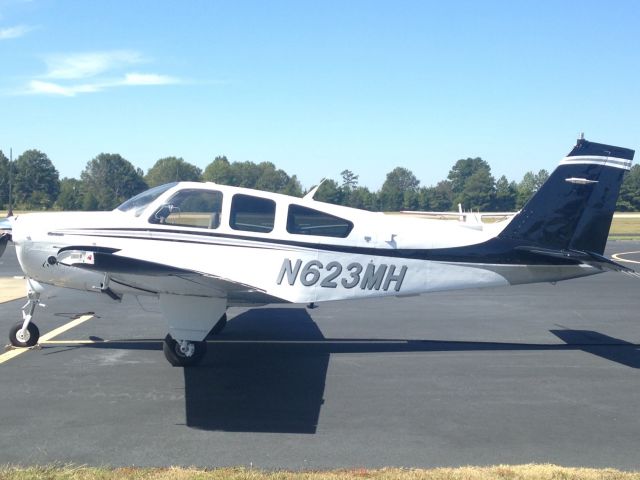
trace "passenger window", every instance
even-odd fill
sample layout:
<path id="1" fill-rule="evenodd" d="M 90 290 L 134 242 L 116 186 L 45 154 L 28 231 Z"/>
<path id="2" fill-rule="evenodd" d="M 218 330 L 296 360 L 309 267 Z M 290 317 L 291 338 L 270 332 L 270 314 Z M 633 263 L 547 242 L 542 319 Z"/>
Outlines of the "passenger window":
<path id="1" fill-rule="evenodd" d="M 287 231 L 292 234 L 311 235 L 334 237 L 343 238 L 347 237 L 353 228 L 353 223 L 347 220 L 313 209 L 291 204 L 289 208 L 287 222 Z"/>
<path id="2" fill-rule="evenodd" d="M 222 207 L 222 193 L 218 191 L 193 189 L 179 191 L 164 205 L 157 210 L 150 220 L 151 223 L 201 228 L 216 229 L 220 224 L 220 215 Z"/>
<path id="3" fill-rule="evenodd" d="M 274 226 L 276 205 L 273 200 L 241 194 L 237 194 L 233 196 L 230 218 L 230 224 L 231 228 L 238 230 L 267 233 L 272 231 Z"/>

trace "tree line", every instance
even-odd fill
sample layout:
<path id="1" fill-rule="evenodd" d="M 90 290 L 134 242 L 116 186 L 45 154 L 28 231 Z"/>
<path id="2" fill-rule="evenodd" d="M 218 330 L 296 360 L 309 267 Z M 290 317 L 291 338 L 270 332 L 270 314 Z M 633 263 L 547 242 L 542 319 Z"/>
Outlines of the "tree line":
<path id="1" fill-rule="evenodd" d="M 0 150 L 0 208 L 8 209 L 10 183 L 12 188 L 13 208 L 31 210 L 109 210 L 145 189 L 173 181 L 210 181 L 222 184 L 252 188 L 302 197 L 305 192 L 296 175 L 290 175 L 270 162 L 230 161 L 224 156 L 217 156 L 204 170 L 178 157 L 161 158 L 145 173 L 119 154 L 101 153 L 87 163 L 79 178 L 60 178 L 57 169 L 45 153 L 34 149 L 25 151 L 12 163 Z M 519 182 L 509 181 L 504 175 L 495 180 L 488 162 L 478 157 L 457 160 L 449 172 L 447 178 L 431 186 L 422 186 L 416 176 L 407 168 L 397 167 L 388 173 L 382 186 L 377 192 L 359 184 L 359 176 L 350 170 L 344 169 L 339 180 L 327 179 L 319 187 L 314 198 L 321 201 L 374 211 L 420 210 L 425 211 L 456 211 L 459 203 L 466 210 L 489 212 L 518 210 L 550 175 L 546 170 L 527 172 Z M 625 178 L 617 205 L 618 211 L 640 211 L 640 165 L 634 165 Z"/>

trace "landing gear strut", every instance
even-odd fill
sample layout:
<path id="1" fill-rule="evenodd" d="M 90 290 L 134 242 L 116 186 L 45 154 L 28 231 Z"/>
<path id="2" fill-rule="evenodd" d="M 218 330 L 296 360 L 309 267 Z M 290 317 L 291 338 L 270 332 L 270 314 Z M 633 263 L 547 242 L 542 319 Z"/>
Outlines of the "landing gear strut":
<path id="1" fill-rule="evenodd" d="M 35 289 L 30 280 L 28 282 L 28 302 L 22 308 L 23 321 L 16 324 L 10 329 L 10 341 L 13 346 L 25 348 L 35 346 L 38 342 L 40 335 L 38 327 L 31 322 L 34 313 L 37 306 L 41 305 L 39 301 L 40 293 Z"/>
<path id="2" fill-rule="evenodd" d="M 164 340 L 163 345 L 163 353 L 171 365 L 178 367 L 186 367 L 198 364 L 202 359 L 206 352 L 206 341 L 199 341 L 175 340 L 171 335 L 167 335 Z"/>

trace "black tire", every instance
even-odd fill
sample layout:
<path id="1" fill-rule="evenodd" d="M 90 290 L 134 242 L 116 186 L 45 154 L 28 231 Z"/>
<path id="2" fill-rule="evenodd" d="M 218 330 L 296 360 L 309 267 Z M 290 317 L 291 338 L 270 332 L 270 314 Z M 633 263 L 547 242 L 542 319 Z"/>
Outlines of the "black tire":
<path id="1" fill-rule="evenodd" d="M 210 336 L 214 336 L 220 334 L 227 324 L 227 317 L 226 312 L 218 321 L 211 330 L 207 336 L 210 337 Z"/>
<path id="2" fill-rule="evenodd" d="M 190 356 L 186 356 L 181 352 L 179 343 L 170 336 L 172 335 L 167 335 L 163 342 L 163 352 L 167 360 L 172 366 L 179 367 L 187 367 L 197 365 L 202 359 L 206 353 L 206 342 L 202 341 L 198 342 L 190 342 L 194 347 L 194 353 Z"/>
<path id="3" fill-rule="evenodd" d="M 38 327 L 33 323 L 29 323 L 27 330 L 24 336 L 19 338 L 18 334 L 22 328 L 23 322 L 19 322 L 14 325 L 10 330 L 10 341 L 13 346 L 26 348 L 35 346 L 38 342 L 40 335 Z"/>

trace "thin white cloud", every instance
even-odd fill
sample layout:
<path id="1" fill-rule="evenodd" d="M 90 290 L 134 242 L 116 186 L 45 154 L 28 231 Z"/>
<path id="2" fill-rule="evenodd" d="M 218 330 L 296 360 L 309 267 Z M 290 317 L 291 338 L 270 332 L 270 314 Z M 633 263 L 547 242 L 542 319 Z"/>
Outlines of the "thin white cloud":
<path id="1" fill-rule="evenodd" d="M 45 60 L 48 67 L 48 71 L 46 77 L 52 79 L 67 79 L 69 80 L 87 78 L 93 77 L 109 71 L 125 68 L 137 64 L 142 63 L 144 60 L 141 54 L 131 51 L 112 51 L 110 52 L 94 52 L 77 54 L 57 55 L 48 56 Z"/>
<path id="2" fill-rule="evenodd" d="M 132 72 L 127 70 L 133 66 L 147 62 L 141 54 L 134 51 L 120 50 L 107 52 L 93 52 L 77 54 L 55 55 L 44 58 L 48 69 L 45 73 L 29 81 L 18 94 L 73 97 L 79 94 L 100 92 L 105 90 L 114 88 L 170 85 L 182 83 L 181 79 L 166 75 L 154 73 Z"/>
<path id="3" fill-rule="evenodd" d="M 181 83 L 181 80 L 170 76 L 154 74 L 148 74 L 130 73 L 119 79 L 108 81 L 100 81 L 85 83 L 67 85 L 50 81 L 34 80 L 30 81 L 25 89 L 19 93 L 31 95 L 46 95 L 72 97 L 84 93 L 94 93 L 106 90 L 112 88 L 132 86 L 154 86 L 169 85 Z"/>
<path id="4" fill-rule="evenodd" d="M 103 88 L 99 85 L 86 84 L 80 85 L 66 86 L 54 83 L 37 80 L 34 80 L 29 83 L 25 93 L 30 94 L 39 94 L 63 96 L 72 97 L 79 93 L 91 93 L 100 91 Z"/>
<path id="5" fill-rule="evenodd" d="M 34 29 L 34 27 L 23 25 L 19 25 L 14 27 L 2 28 L 0 30 L 0 40 L 15 39 L 23 36 Z"/>

